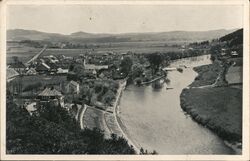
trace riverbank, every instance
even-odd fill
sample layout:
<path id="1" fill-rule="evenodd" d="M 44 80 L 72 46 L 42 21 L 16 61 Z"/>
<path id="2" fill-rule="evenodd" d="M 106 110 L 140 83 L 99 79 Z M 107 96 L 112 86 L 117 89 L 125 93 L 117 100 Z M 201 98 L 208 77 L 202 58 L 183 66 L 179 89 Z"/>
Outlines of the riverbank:
<path id="1" fill-rule="evenodd" d="M 119 117 L 119 105 L 123 90 L 125 90 L 127 82 L 126 79 L 124 82 L 120 83 L 119 88 L 117 93 L 117 97 L 113 106 L 113 112 L 117 126 L 118 127 L 120 132 L 121 132 L 122 136 L 123 137 L 127 140 L 129 145 L 133 146 L 133 147 L 137 154 L 141 153 L 140 152 L 138 145 L 135 145 L 135 144 L 127 134 L 126 129 L 121 120 Z"/>
<path id="2" fill-rule="evenodd" d="M 189 84 L 189 88 L 183 89 L 183 90 L 180 96 L 181 108 L 189 114 L 196 121 L 214 132 L 224 140 L 226 140 L 233 144 L 239 143 L 236 148 L 241 148 L 242 136 L 242 89 L 230 87 L 231 86 L 221 87 L 216 87 L 214 88 L 210 86 L 203 88 L 195 88 L 202 86 L 210 85 L 214 83 L 222 69 L 219 63 L 215 61 L 215 63 L 208 65 L 193 68 L 198 74 L 193 83 Z"/>
<path id="3" fill-rule="evenodd" d="M 106 107 L 106 109 L 100 109 L 93 106 L 89 106 L 85 105 L 87 107 L 82 110 L 81 111 L 79 115 L 81 116 L 80 123 L 81 127 L 84 128 L 86 127 L 91 129 L 96 128 L 102 130 L 105 136 L 106 139 L 111 138 L 111 134 L 115 134 L 118 137 L 122 137 L 127 140 L 128 144 L 133 147 L 133 148 L 138 155 L 140 151 L 139 151 L 138 147 L 133 142 L 127 135 L 127 133 L 123 125 L 118 116 L 119 114 L 119 102 L 122 95 L 122 93 L 126 86 L 126 80 L 121 80 L 123 81 L 119 81 L 119 87 L 118 87 L 114 102 L 111 106 Z"/>

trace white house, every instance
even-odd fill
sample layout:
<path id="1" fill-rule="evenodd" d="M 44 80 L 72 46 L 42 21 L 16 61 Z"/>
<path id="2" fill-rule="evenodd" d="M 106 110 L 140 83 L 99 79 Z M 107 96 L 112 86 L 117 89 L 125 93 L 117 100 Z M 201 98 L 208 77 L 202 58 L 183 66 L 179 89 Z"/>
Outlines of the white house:
<path id="1" fill-rule="evenodd" d="M 79 83 L 76 82 L 72 80 L 73 81 L 71 81 L 67 84 L 66 89 L 67 93 L 78 94 L 79 94 L 80 90 L 80 88 Z"/>

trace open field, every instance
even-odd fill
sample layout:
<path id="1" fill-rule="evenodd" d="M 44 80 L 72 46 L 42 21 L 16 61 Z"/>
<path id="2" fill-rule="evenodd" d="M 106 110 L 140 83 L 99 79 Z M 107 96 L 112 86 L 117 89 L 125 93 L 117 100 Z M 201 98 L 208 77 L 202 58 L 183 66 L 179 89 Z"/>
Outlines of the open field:
<path id="1" fill-rule="evenodd" d="M 243 67 L 241 66 L 233 66 L 231 67 L 230 67 L 227 74 L 226 75 L 226 80 L 227 80 L 229 84 L 238 84 L 243 82 Z"/>
<path id="2" fill-rule="evenodd" d="M 189 113 L 195 120 L 211 129 L 224 139 L 231 141 L 241 141 L 242 133 L 242 90 L 234 88 L 224 87 L 218 88 L 205 88 L 201 89 L 197 88 L 193 88 L 186 90 L 184 90 L 181 96 L 182 98 L 181 100 L 183 109 Z"/>
<path id="3" fill-rule="evenodd" d="M 90 129 L 97 128 L 101 130 L 102 132 L 103 130 L 106 138 L 110 137 L 110 134 L 108 128 L 107 130 L 107 125 L 105 124 L 104 117 L 104 111 L 99 110 L 93 107 L 88 107 L 85 112 L 83 118 L 83 126 Z"/>
<path id="4" fill-rule="evenodd" d="M 194 82 L 190 85 L 191 88 L 183 90 L 181 94 L 181 106 L 183 110 L 190 114 L 193 119 L 205 126 L 209 128 L 225 140 L 241 142 L 242 132 L 242 89 L 229 86 L 225 87 L 220 87 L 194 88 L 191 87 L 195 87 L 212 84 L 217 77 L 220 70 L 221 70 L 219 65 L 215 63 L 204 66 L 196 67 L 194 70 L 199 73 Z M 229 84 L 237 78 L 237 80 L 243 77 L 238 76 L 242 73 L 242 66 L 237 66 L 235 67 L 230 67 L 227 77 Z"/>
<path id="5" fill-rule="evenodd" d="M 56 56 L 60 55 L 71 56 L 77 56 L 84 53 L 89 52 L 96 54 L 100 53 L 113 52 L 120 54 L 122 53 L 126 53 L 129 51 L 136 53 L 143 53 L 164 52 L 175 52 L 180 51 L 182 50 L 178 48 L 180 47 L 165 46 L 165 43 L 160 42 L 156 43 L 155 42 L 151 43 L 147 42 L 136 42 L 134 43 L 118 43 L 120 44 L 113 43 L 109 45 L 111 46 L 103 46 L 91 48 L 77 49 L 46 49 L 43 55 L 50 55 L 52 54 Z M 11 57 L 16 56 L 20 57 L 20 60 L 24 62 L 28 61 L 31 58 L 41 50 L 40 48 L 33 48 L 22 46 L 18 48 L 11 48 L 11 50 L 7 52 L 7 63 L 11 63 Z"/>

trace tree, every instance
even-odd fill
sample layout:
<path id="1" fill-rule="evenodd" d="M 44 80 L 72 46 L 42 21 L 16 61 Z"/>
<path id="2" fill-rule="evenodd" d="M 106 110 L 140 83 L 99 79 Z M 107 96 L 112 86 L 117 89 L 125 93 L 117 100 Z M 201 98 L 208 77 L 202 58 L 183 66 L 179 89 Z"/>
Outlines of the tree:
<path id="1" fill-rule="evenodd" d="M 163 55 L 157 52 L 155 53 L 154 53 L 147 55 L 147 58 L 149 62 L 152 69 L 152 74 L 154 74 L 158 71 L 160 66 L 164 60 L 164 59 Z"/>
<path id="2" fill-rule="evenodd" d="M 131 58 L 127 56 L 128 57 L 124 57 L 124 58 L 121 62 L 120 66 L 121 68 L 121 72 L 123 73 L 127 76 L 129 73 L 133 64 L 133 62 Z"/>
<path id="3" fill-rule="evenodd" d="M 132 78 L 140 77 L 143 73 L 144 70 L 143 65 L 142 65 L 138 63 L 134 64 L 133 63 L 132 70 Z"/>
<path id="4" fill-rule="evenodd" d="M 52 107 L 47 107 L 45 111 L 41 111 L 41 116 L 30 116 L 26 109 L 19 107 L 13 103 L 13 100 L 7 100 L 6 109 L 6 148 L 8 154 L 135 154 L 134 150 L 127 142 L 124 138 L 114 136 L 110 139 L 105 139 L 102 131 L 97 129 L 85 129 L 81 130 L 78 123 L 71 117 L 66 110 L 59 106 L 58 107 L 50 106 Z"/>

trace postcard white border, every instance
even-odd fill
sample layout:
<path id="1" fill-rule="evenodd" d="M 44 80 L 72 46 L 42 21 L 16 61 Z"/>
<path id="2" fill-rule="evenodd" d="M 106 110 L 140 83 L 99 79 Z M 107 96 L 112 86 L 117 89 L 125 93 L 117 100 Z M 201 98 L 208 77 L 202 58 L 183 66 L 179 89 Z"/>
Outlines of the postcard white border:
<path id="1" fill-rule="evenodd" d="M 1 160 L 249 160 L 249 73 L 249 6 L 249 0 L 204 0 L 200 1 L 196 0 L 179 0 L 145 1 L 138 0 L 138 1 L 127 0 L 123 1 L 116 0 L 110 1 L 101 0 L 97 1 L 69 0 L 4 0 L 0 2 L 1 11 L 0 9 L 1 18 L 0 31 L 1 29 L 0 54 L 0 65 L 1 69 L 0 71 L 1 77 L 0 86 L 1 96 L 0 94 L 1 124 Z M 5 155 L 5 149 L 6 124 L 5 126 L 6 119 L 5 115 L 6 97 L 6 33 L 6 7 L 9 5 L 244 5 L 244 41 L 243 82 L 243 146 L 242 155 Z"/>

